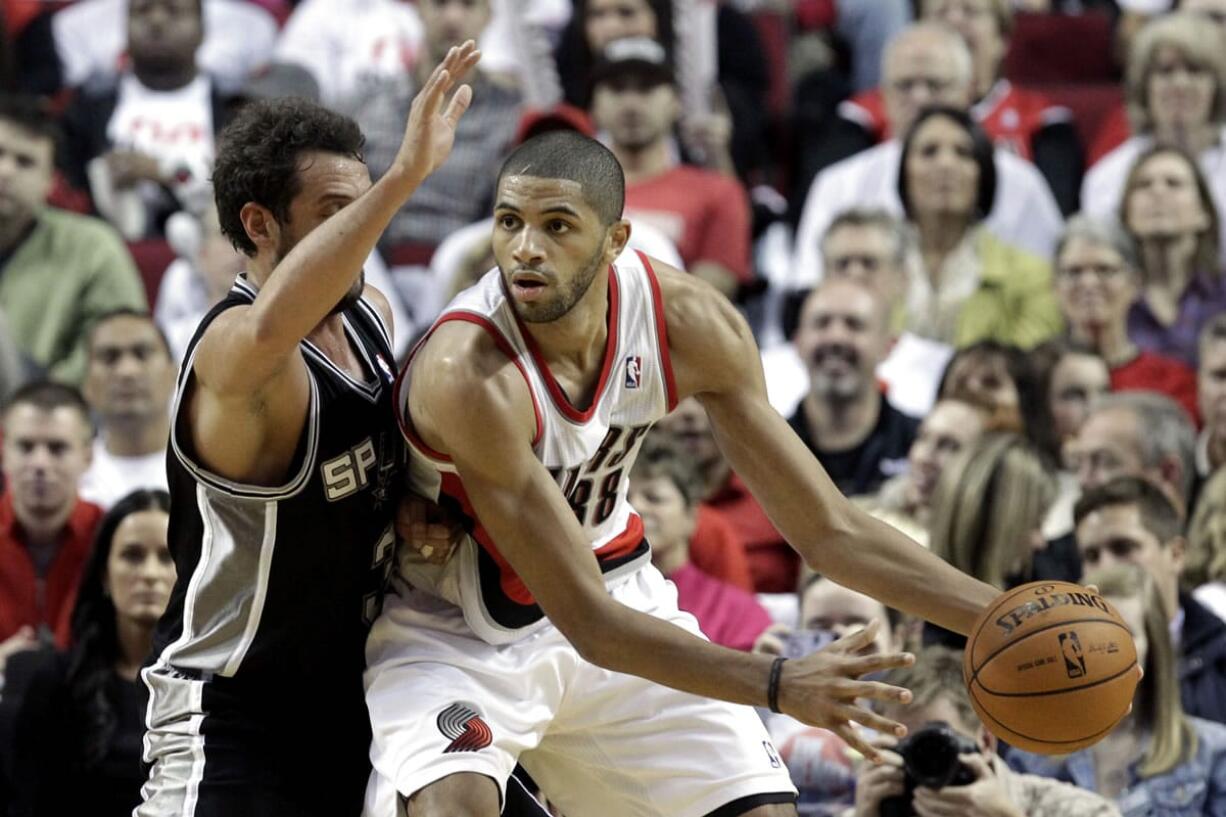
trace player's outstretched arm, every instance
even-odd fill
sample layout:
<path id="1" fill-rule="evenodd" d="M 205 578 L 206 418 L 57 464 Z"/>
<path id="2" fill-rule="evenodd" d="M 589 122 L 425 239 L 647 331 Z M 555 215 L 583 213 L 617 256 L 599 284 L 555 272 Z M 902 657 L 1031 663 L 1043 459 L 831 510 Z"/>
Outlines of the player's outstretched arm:
<path id="1" fill-rule="evenodd" d="M 612 670 L 637 675 L 680 690 L 739 703 L 765 706 L 773 658 L 716 646 L 672 624 L 620 604 L 609 596 L 590 546 L 562 492 L 531 449 L 536 424 L 531 398 L 521 374 L 481 329 L 459 321 L 439 327 L 414 360 L 408 405 L 412 426 L 429 446 L 451 456 L 478 518 L 554 624 L 586 659 Z M 861 675 L 912 662 L 909 654 L 863 655 L 859 651 L 870 643 L 875 630 L 870 629 L 815 654 L 788 662 L 779 691 L 779 709 L 805 722 L 833 730 L 870 756 L 875 755 L 850 725 L 851 720 L 893 733 L 899 726 L 855 704 L 857 698 L 908 700 L 908 693 L 896 687 L 858 680 Z"/>
<path id="2" fill-rule="evenodd" d="M 326 317 L 359 277 L 363 264 L 391 220 L 418 187 L 445 160 L 451 149 L 458 123 L 472 98 L 469 86 L 454 87 L 481 57 L 473 41 L 451 50 L 412 102 L 401 150 L 389 170 L 369 190 L 304 237 L 275 268 L 250 309 L 236 310 L 208 339 L 198 355 L 198 373 L 211 390 L 223 393 L 254 393 L 261 388 L 295 355 L 299 343 Z"/>
<path id="3" fill-rule="evenodd" d="M 671 354 L 679 395 L 696 395 L 709 414 L 721 450 L 779 530 L 812 568 L 840 583 L 957 632 L 967 633 L 981 611 L 999 591 L 958 571 L 909 538 L 856 507 L 840 493 L 811 452 L 769 404 L 758 350 L 747 324 L 727 301 L 701 282 L 656 261 L 665 303 Z"/>

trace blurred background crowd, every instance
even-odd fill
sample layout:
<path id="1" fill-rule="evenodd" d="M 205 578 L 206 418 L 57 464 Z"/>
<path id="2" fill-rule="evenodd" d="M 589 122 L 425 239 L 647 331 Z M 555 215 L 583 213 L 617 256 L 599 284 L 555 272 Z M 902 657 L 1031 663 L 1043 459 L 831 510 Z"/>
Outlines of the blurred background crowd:
<path id="1" fill-rule="evenodd" d="M 700 405 L 687 401 L 650 433 L 632 478 L 632 502 L 643 517 L 656 563 L 712 640 L 739 649 L 798 656 L 877 618 L 880 649 L 922 649 L 917 667 L 889 678 L 914 690 L 915 704 L 892 714 L 918 732 L 880 767 L 864 766 L 835 736 L 774 716 L 767 723 L 798 787 L 802 815 L 1226 815 L 1226 334 L 1226 0 L 162 0 L 0 0 L 0 475 L 0 815 L 129 814 L 139 795 L 142 716 L 137 675 L 175 576 L 167 548 L 166 449 L 175 379 L 197 322 L 243 268 L 244 257 L 221 236 L 209 181 L 217 134 L 244 103 L 300 95 L 355 118 L 366 135 L 365 158 L 376 177 L 393 161 L 416 88 L 451 45 L 477 38 L 484 53 L 452 156 L 396 217 L 364 271 L 392 302 L 401 358 L 455 293 L 492 268 L 489 215 L 496 169 L 513 146 L 544 131 L 570 128 L 603 140 L 624 166 L 632 246 L 709 281 L 747 315 L 758 339 L 771 400 L 845 493 L 964 570 L 1003 589 L 1031 580 L 1094 581 L 1132 627 L 1145 672 L 1134 712 L 1097 747 L 1064 757 L 1038 758 L 997 743 L 974 715 L 960 677 L 960 640 L 806 571 L 721 456 Z"/>

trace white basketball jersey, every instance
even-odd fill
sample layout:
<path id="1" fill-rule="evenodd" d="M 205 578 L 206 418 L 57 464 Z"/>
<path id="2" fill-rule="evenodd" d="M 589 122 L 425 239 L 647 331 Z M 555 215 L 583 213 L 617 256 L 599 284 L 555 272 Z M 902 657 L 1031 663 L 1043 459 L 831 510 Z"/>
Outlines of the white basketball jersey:
<path id="1" fill-rule="evenodd" d="M 534 341 L 518 317 L 497 268 L 452 301 L 429 332 L 450 321 L 467 321 L 484 329 L 521 372 L 530 390 L 536 415 L 535 454 L 554 477 L 576 515 L 608 581 L 631 573 L 650 561 L 642 523 L 627 499 L 629 473 L 644 435 L 652 424 L 675 407 L 676 399 L 659 284 L 647 256 L 627 251 L 610 267 L 607 347 L 595 394 L 587 410 L 575 409 L 551 374 Z M 412 355 L 397 385 L 396 406 L 410 450 L 410 485 L 414 491 L 462 514 L 470 534 L 445 566 L 402 564 L 399 579 L 460 607 L 472 632 L 492 644 L 508 643 L 544 625 L 542 612 L 475 515 L 454 466 L 447 457 L 425 446 L 405 420 L 406 382 L 412 375 Z"/>

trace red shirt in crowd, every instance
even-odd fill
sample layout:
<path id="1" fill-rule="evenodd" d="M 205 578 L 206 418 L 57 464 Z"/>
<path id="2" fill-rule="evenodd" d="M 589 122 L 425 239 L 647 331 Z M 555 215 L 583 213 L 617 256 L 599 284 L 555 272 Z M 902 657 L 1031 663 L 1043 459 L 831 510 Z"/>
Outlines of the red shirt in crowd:
<path id="1" fill-rule="evenodd" d="M 749 651 L 756 640 L 771 623 L 770 616 L 751 594 L 712 577 L 691 563 L 686 563 L 668 576 L 677 588 L 679 608 L 691 614 L 696 618 L 703 633 L 714 643 L 734 649 Z"/>
<path id="2" fill-rule="evenodd" d="M 1196 425 L 1200 426 L 1197 396 L 1197 375 L 1192 369 L 1180 361 L 1147 351 L 1142 351 L 1127 363 L 1109 370 L 1112 392 L 1131 390 L 1146 390 L 1164 394 L 1179 403 L 1187 412 Z"/>
<path id="3" fill-rule="evenodd" d="M 60 547 L 43 578 L 39 578 L 25 541 L 24 532 L 16 518 L 10 491 L 0 497 L 0 641 L 6 640 L 24 626 L 35 628 L 45 625 L 53 633 L 57 645 L 62 649 L 69 646 L 71 617 L 82 572 L 89 556 L 96 528 L 103 515 L 102 508 L 79 499 L 73 509 L 61 538 Z"/>
<path id="4" fill-rule="evenodd" d="M 756 592 L 789 593 L 796 592 L 800 560 L 798 555 L 775 528 L 759 504 L 738 476 L 731 474 L 727 483 L 705 503 L 719 511 L 733 526 L 744 547 Z"/>
<path id="5" fill-rule="evenodd" d="M 971 113 L 995 144 L 1029 160 L 1033 160 L 1032 147 L 1034 137 L 1043 127 L 1058 121 L 1068 121 L 1071 115 L 1068 109 L 1052 104 L 1045 95 L 1034 91 L 1017 88 L 1007 80 L 1001 78 L 985 97 L 972 107 Z M 872 89 L 856 95 L 838 106 L 840 115 L 858 124 L 880 141 L 895 137 L 890 131 L 880 90 Z"/>
<path id="6" fill-rule="evenodd" d="M 747 592 L 754 592 L 754 585 L 745 549 L 732 524 L 715 508 L 704 504 L 697 507 L 695 529 L 689 541 L 689 561 L 706 573 L 724 582 Z"/>
<path id="7" fill-rule="evenodd" d="M 660 229 L 674 242 L 683 261 L 689 266 L 702 261 L 717 262 L 729 269 L 742 283 L 752 280 L 750 257 L 751 215 L 746 194 L 736 179 L 723 174 L 695 167 L 681 165 L 653 178 L 627 185 L 625 210 L 629 217 L 641 220 Z"/>

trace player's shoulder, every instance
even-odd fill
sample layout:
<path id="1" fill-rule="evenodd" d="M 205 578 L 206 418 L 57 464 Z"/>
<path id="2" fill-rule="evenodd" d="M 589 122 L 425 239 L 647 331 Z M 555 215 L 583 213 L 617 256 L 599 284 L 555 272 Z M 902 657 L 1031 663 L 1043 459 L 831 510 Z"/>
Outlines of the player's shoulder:
<path id="1" fill-rule="evenodd" d="M 393 326 L 393 311 L 387 296 L 381 290 L 367 283 L 363 290 L 362 296 L 377 313 L 390 334 Z"/>
<path id="2" fill-rule="evenodd" d="M 464 320 L 447 320 L 436 326 L 415 354 L 412 363 L 414 392 L 439 405 L 462 404 L 476 397 L 509 397 L 508 390 L 522 386 L 523 380 L 517 367 L 517 358 L 495 328 L 480 323 Z"/>
<path id="3" fill-rule="evenodd" d="M 721 360 L 733 366 L 742 355 L 757 353 L 750 328 L 733 304 L 715 288 L 695 276 L 653 259 L 652 264 L 659 282 L 669 346 L 675 362 L 679 365 L 705 367 L 712 360 Z"/>

